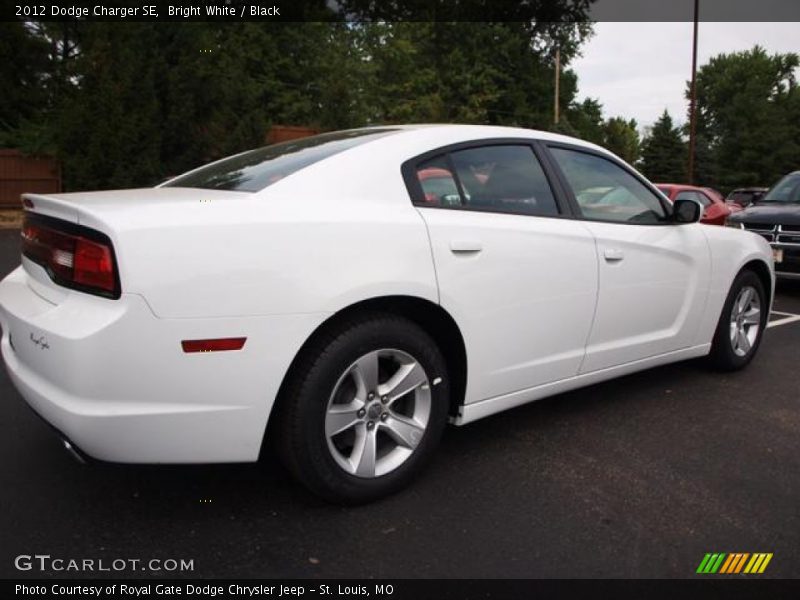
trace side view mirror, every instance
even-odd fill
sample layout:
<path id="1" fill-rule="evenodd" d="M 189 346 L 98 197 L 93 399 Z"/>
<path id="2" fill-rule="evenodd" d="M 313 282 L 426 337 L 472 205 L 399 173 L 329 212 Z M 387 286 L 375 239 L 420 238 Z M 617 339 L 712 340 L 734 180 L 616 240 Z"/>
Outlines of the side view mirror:
<path id="1" fill-rule="evenodd" d="M 681 224 L 685 224 L 698 222 L 702 218 L 703 210 L 701 203 L 695 200 L 687 199 L 677 199 L 673 205 L 673 222 Z"/>
<path id="2" fill-rule="evenodd" d="M 461 204 L 461 196 L 458 194 L 446 194 L 441 197 L 441 204 L 444 206 L 457 206 Z"/>

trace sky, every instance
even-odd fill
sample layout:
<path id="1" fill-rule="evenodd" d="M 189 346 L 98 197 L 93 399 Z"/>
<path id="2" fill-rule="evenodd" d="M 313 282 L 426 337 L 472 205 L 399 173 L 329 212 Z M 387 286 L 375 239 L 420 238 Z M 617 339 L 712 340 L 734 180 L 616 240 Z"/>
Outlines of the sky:
<path id="1" fill-rule="evenodd" d="M 691 76 L 692 40 L 693 22 L 665 22 L 659 23 L 637 22 L 602 22 L 594 25 L 594 36 L 580 48 L 582 56 L 572 62 L 570 66 L 578 75 L 578 100 L 588 97 L 598 99 L 603 106 L 605 117 L 619 116 L 636 119 L 640 130 L 653 124 L 666 108 L 677 124 L 687 121 L 688 102 L 684 98 L 686 83 Z M 800 52 L 800 23 L 794 22 L 784 23 L 700 22 L 698 37 L 698 69 L 714 55 L 749 49 L 758 43 L 770 53 Z"/>

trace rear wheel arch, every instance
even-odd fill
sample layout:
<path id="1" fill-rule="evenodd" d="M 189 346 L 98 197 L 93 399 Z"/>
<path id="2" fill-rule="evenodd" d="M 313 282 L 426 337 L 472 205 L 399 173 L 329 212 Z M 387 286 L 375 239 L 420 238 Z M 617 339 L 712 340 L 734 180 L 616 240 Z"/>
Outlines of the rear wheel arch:
<path id="1" fill-rule="evenodd" d="M 330 333 L 364 317 L 381 313 L 403 317 L 419 325 L 436 343 L 445 360 L 450 381 L 450 401 L 449 412 L 451 416 L 456 416 L 465 398 L 467 374 L 467 360 L 465 343 L 460 330 L 452 316 L 440 306 L 428 300 L 412 296 L 383 296 L 358 302 L 337 311 L 316 328 L 297 352 L 285 374 L 280 386 L 268 419 L 262 444 L 262 454 L 269 439 L 277 437 L 269 430 L 280 422 L 279 413 L 287 398 L 287 390 L 309 353 L 314 352 L 322 341 L 329 338 Z"/>

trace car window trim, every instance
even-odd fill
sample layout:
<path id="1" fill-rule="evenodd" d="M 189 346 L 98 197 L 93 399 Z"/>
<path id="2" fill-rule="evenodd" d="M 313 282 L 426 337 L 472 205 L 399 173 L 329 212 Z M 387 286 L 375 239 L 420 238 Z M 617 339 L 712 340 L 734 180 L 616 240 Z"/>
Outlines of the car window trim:
<path id="1" fill-rule="evenodd" d="M 567 219 L 575 217 L 574 212 L 558 184 L 554 171 L 548 164 L 538 140 L 531 138 L 489 138 L 464 141 L 438 147 L 415 156 L 403 162 L 401 166 L 401 173 L 412 203 L 417 208 L 444 210 L 459 210 L 469 212 L 487 213 L 526 217 Z M 533 214 L 511 210 L 505 211 L 490 207 L 471 207 L 464 204 L 465 194 L 451 157 L 452 153 L 463 150 L 494 146 L 528 146 L 541 167 L 554 199 L 558 214 Z M 451 173 L 461 196 L 461 206 L 431 206 L 424 202 L 424 192 L 417 176 L 417 169 L 420 164 L 443 155 L 451 167 Z"/>
<path id="2" fill-rule="evenodd" d="M 591 222 L 636 226 L 662 226 L 677 224 L 672 220 L 673 214 L 672 205 L 664 199 L 664 194 L 657 189 L 655 185 L 643 178 L 625 163 L 612 155 L 576 144 L 554 141 L 544 141 L 543 145 L 557 177 L 564 189 L 564 194 L 572 209 L 576 220 Z M 571 186 L 557 161 L 551 152 L 552 148 L 557 148 L 584 153 L 606 160 L 619 167 L 645 186 L 654 196 L 664 210 L 667 217 L 663 222 L 651 223 L 644 223 L 606 220 L 586 217 L 581 210 Z"/>

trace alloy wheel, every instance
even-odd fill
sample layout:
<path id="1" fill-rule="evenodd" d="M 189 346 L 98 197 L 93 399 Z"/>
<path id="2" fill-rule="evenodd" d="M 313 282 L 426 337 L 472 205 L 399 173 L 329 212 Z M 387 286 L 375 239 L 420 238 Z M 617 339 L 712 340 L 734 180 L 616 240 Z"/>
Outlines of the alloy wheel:
<path id="1" fill-rule="evenodd" d="M 761 326 L 761 304 L 758 292 L 753 286 L 743 286 L 735 300 L 731 311 L 730 326 L 730 339 L 733 351 L 738 357 L 743 357 L 748 354 L 756 342 Z"/>
<path id="2" fill-rule="evenodd" d="M 428 376 L 421 364 L 408 353 L 395 349 L 380 349 L 363 355 L 350 365 L 339 378 L 329 398 L 325 418 L 325 433 L 329 450 L 339 466 L 349 474 L 363 478 L 376 478 L 395 470 L 413 454 L 425 433 L 431 413 L 431 391 Z"/>

